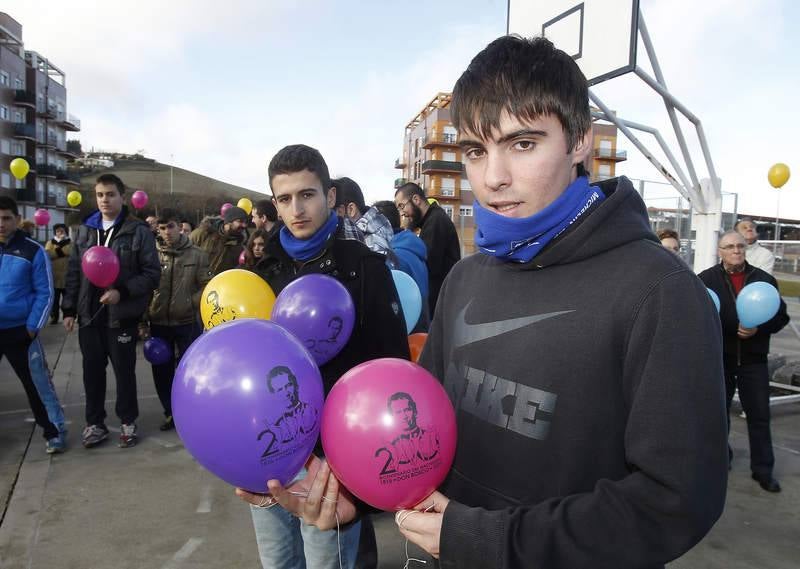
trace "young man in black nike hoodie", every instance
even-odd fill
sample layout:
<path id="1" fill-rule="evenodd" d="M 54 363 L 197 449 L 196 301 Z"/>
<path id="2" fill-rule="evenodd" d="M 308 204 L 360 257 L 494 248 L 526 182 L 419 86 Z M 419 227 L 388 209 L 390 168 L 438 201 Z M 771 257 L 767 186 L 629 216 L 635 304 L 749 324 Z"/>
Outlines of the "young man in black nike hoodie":
<path id="1" fill-rule="evenodd" d="M 506 36 L 495 41 L 475 57 L 455 86 L 451 107 L 467 175 L 475 195 L 476 244 L 481 252 L 458 263 L 445 280 L 421 363 L 442 381 L 457 411 L 458 443 L 453 469 L 441 488 L 417 507 L 429 511 L 397 516 L 402 534 L 434 555 L 445 568 L 656 569 L 686 552 L 708 532 L 723 510 L 727 478 L 725 403 L 719 319 L 703 285 L 680 259 L 662 247 L 650 230 L 645 205 L 625 177 L 590 186 L 582 166 L 593 146 L 586 80 L 573 60 L 546 40 Z"/>

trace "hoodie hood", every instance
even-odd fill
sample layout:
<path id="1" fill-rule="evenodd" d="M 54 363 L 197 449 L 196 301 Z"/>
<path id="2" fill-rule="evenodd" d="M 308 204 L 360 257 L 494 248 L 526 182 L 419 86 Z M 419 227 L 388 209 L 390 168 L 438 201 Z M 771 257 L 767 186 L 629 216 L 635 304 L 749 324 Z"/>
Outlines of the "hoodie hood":
<path id="1" fill-rule="evenodd" d="M 658 243 L 658 239 L 652 231 L 644 202 L 626 177 L 612 178 L 593 185 L 600 188 L 607 198 L 603 201 L 547 247 L 529 263 L 517 265 L 521 269 L 539 269 L 547 266 L 572 263 L 586 259 L 636 240 L 645 239 Z"/>
<path id="2" fill-rule="evenodd" d="M 394 236 L 391 243 L 392 248 L 397 252 L 402 251 L 415 256 L 424 262 L 427 260 L 427 251 L 424 242 L 412 232 L 408 230 L 399 230 Z"/>
<path id="3" fill-rule="evenodd" d="M 98 210 L 96 210 L 83 219 L 83 224 L 90 228 L 102 230 L 103 229 L 102 222 L 102 213 Z M 126 218 L 128 214 L 128 207 L 123 205 L 122 210 L 115 220 L 113 226 L 115 227 L 122 223 Z"/>

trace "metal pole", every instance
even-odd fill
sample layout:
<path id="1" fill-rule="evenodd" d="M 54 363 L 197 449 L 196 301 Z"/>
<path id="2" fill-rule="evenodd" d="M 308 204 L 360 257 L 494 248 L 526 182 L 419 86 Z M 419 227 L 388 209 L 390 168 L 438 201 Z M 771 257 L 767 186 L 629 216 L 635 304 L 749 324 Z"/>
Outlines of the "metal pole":
<path id="1" fill-rule="evenodd" d="M 173 191 L 173 156 L 171 153 L 170 157 L 171 161 L 170 168 L 170 194 L 172 197 Z"/>

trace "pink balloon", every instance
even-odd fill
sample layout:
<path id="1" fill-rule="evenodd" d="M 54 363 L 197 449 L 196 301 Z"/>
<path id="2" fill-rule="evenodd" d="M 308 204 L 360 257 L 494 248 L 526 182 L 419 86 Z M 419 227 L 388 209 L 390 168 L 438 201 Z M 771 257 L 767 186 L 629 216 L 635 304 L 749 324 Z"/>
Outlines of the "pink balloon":
<path id="1" fill-rule="evenodd" d="M 246 260 L 246 251 L 243 249 L 240 254 L 238 259 L 238 263 L 240 266 L 245 264 Z"/>
<path id="2" fill-rule="evenodd" d="M 36 225 L 41 226 L 46 226 L 50 221 L 51 217 L 49 212 L 45 209 L 37 209 L 34 214 L 33 218 Z"/>
<path id="3" fill-rule="evenodd" d="M 226 202 L 221 206 L 220 211 L 220 216 L 224 216 L 226 211 L 230 208 L 233 207 L 233 204 Z"/>
<path id="4" fill-rule="evenodd" d="M 141 190 L 137 190 L 132 194 L 131 199 L 131 203 L 136 209 L 140 209 L 146 206 L 149 200 L 147 193 Z"/>
<path id="5" fill-rule="evenodd" d="M 104 288 L 108 287 L 114 283 L 119 275 L 120 269 L 120 265 L 119 260 L 115 252 L 110 248 L 102 246 L 93 246 L 84 253 L 81 262 L 82 269 L 88 280 L 97 287 Z"/>
<path id="6" fill-rule="evenodd" d="M 325 455 L 334 474 L 358 498 L 378 508 L 389 511 L 413 507 L 430 495 L 444 480 L 452 465 L 456 446 L 456 427 L 454 410 L 444 389 L 438 381 L 423 368 L 409 361 L 392 358 L 384 358 L 363 363 L 347 372 L 332 388 L 323 408 L 321 434 Z"/>

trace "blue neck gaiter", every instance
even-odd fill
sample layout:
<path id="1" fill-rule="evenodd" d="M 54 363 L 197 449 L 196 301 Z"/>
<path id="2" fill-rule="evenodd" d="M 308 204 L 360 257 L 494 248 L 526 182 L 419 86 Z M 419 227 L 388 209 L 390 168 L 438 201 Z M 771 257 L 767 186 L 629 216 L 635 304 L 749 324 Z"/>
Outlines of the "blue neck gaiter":
<path id="1" fill-rule="evenodd" d="M 282 246 L 292 259 L 300 261 L 307 261 L 316 257 L 322 252 L 328 240 L 337 230 L 339 219 L 335 212 L 331 210 L 330 215 L 325 224 L 310 237 L 304 240 L 298 239 L 292 235 L 287 226 L 282 227 L 279 234 L 280 241 Z"/>
<path id="2" fill-rule="evenodd" d="M 581 176 L 571 183 L 559 197 L 544 209 L 529 217 L 523 218 L 511 218 L 497 214 L 482 207 L 476 200 L 473 206 L 476 226 L 475 242 L 481 253 L 493 256 L 502 260 L 523 263 L 530 261 L 551 241 L 573 223 L 594 204 L 604 200 L 605 196 L 599 188 L 589 185 L 588 177 Z"/>

